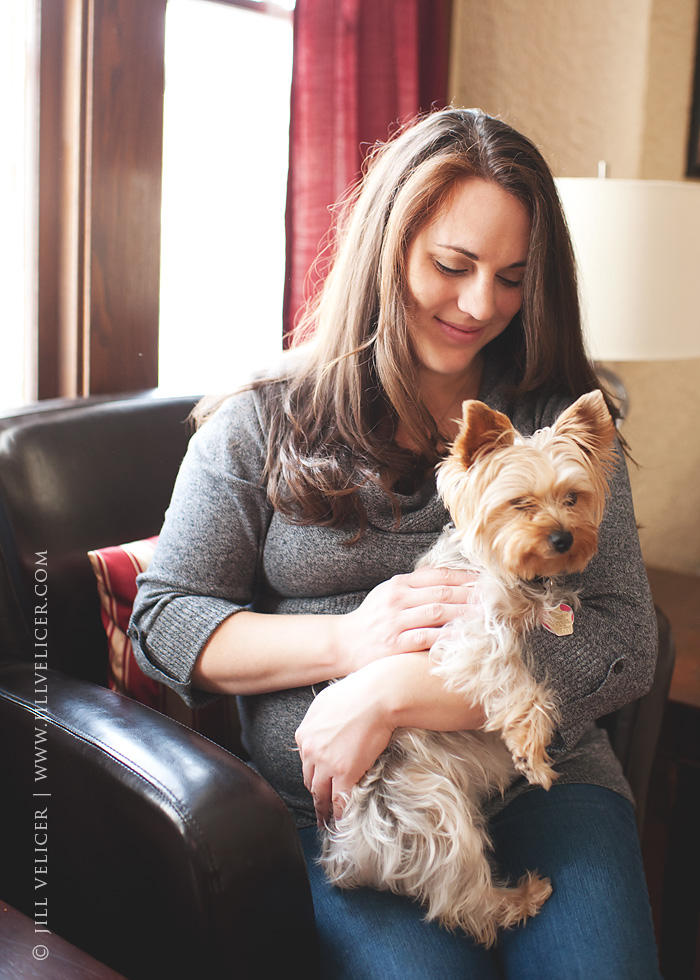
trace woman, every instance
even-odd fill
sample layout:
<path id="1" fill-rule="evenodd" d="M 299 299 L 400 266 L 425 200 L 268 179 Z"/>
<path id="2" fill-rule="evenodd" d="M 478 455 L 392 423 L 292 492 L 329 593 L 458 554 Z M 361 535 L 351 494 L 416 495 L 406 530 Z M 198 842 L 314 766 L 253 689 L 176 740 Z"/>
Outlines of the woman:
<path id="1" fill-rule="evenodd" d="M 549 424 L 572 399 L 597 385 L 582 342 L 572 250 L 550 171 L 533 144 L 505 124 L 476 111 L 450 109 L 429 114 L 376 150 L 361 184 L 341 216 L 332 271 L 301 327 L 308 340 L 290 353 L 279 372 L 226 401 L 197 432 L 182 468 L 152 565 L 140 581 L 131 634 L 143 670 L 174 687 L 191 704 L 201 704 L 214 693 L 237 694 L 246 745 L 254 763 L 284 799 L 298 824 L 311 878 L 325 977 L 635 977 L 659 976 L 630 793 L 607 739 L 593 720 L 643 693 L 651 683 L 655 654 L 655 620 L 638 545 L 624 460 L 621 455 L 596 557 L 580 580 L 582 607 L 568 642 L 541 630 L 528 637 L 534 663 L 560 697 L 562 722 L 551 747 L 560 776 L 552 790 L 531 789 L 523 779 L 490 805 L 496 864 L 513 878 L 532 867 L 551 878 L 555 891 L 537 918 L 502 935 L 495 953 L 423 922 L 419 906 L 386 892 L 345 892 L 328 886 L 314 860 L 318 853 L 316 826 L 342 810 L 344 795 L 382 753 L 396 727 L 459 730 L 479 728 L 485 717 L 431 675 L 427 655 L 440 629 L 479 602 L 478 582 L 464 572 L 412 568 L 448 519 L 435 491 L 434 468 L 456 430 L 462 400 L 476 396 L 509 415 L 523 435 Z"/>

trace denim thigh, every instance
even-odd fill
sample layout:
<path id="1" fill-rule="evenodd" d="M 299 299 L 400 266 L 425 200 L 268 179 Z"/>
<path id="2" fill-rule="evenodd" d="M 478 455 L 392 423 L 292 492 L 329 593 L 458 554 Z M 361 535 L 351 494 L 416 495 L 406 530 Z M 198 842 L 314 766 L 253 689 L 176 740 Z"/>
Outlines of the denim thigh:
<path id="1" fill-rule="evenodd" d="M 554 892 L 537 917 L 520 927 L 502 932 L 495 950 L 487 951 L 461 934 L 454 934 L 424 920 L 421 906 L 407 898 L 369 889 L 342 890 L 329 884 L 317 863 L 319 844 L 315 827 L 299 831 L 310 877 L 320 943 L 322 980 L 527 980 L 659 980 L 655 940 L 632 804 L 614 792 L 590 785 L 561 785 L 550 790 L 532 789 L 516 799 L 491 821 L 495 866 L 500 873 L 516 880 L 527 870 L 537 870 L 551 879 Z"/>

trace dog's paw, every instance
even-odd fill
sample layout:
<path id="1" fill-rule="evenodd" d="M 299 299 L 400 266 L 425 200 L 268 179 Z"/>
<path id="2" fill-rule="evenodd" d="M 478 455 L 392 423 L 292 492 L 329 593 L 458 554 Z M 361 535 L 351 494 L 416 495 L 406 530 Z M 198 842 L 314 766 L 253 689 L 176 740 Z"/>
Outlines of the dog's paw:
<path id="1" fill-rule="evenodd" d="M 541 744 L 533 744 L 532 740 L 516 739 L 507 739 L 506 743 L 511 755 L 513 763 L 517 771 L 523 775 L 531 785 L 537 785 L 549 790 L 554 781 L 559 777 L 552 767 L 552 761 L 544 748 Z"/>
<path id="2" fill-rule="evenodd" d="M 559 774 L 553 770 L 551 763 L 546 757 L 538 760 L 531 758 L 521 757 L 517 757 L 513 759 L 516 770 L 525 776 L 525 777 L 531 785 L 538 785 L 548 790 L 557 778 Z"/>
<path id="3" fill-rule="evenodd" d="M 523 713 L 502 735 L 510 753 L 516 770 L 525 776 L 529 783 L 549 789 L 557 776 L 552 767 L 552 762 L 546 750 L 552 736 L 553 726 L 547 714 L 534 704 L 529 711 Z"/>

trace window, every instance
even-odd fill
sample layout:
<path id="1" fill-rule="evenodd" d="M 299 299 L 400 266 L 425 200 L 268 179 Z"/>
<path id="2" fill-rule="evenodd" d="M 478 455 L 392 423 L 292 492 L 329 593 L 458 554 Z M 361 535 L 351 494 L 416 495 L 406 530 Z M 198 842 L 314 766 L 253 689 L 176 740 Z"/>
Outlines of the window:
<path id="1" fill-rule="evenodd" d="M 26 346 L 29 326 L 34 317 L 35 271 L 34 252 L 37 244 L 34 232 L 36 209 L 34 197 L 36 185 L 34 132 L 36 85 L 36 40 L 35 3 L 31 0 L 6 0 L 0 7 L 0 90 L 3 94 L 3 151 L 0 155 L 0 232 L 2 244 L 0 259 L 0 293 L 3 303 L 0 355 L 0 409 L 21 405 L 29 395 L 25 381 Z"/>
<path id="2" fill-rule="evenodd" d="M 192 393 L 228 391 L 247 378 L 253 369 L 274 363 L 282 348 L 282 315 L 285 263 L 285 214 L 292 51 L 292 22 L 290 16 L 267 16 L 250 9 L 207 0 L 168 0 L 165 39 L 165 80 L 159 360 L 159 386 L 165 390 Z"/>
<path id="3" fill-rule="evenodd" d="M 160 359 L 165 388 L 194 392 L 234 386 L 253 360 L 265 360 L 281 347 L 288 114 L 292 48 L 292 0 L 153 0 L 115 4 L 113 0 L 4 0 L 0 7 L 0 74 L 6 106 L 0 188 L 4 314 L 0 363 L 0 407 L 31 399 L 130 391 L 156 386 Z M 164 106 L 165 31 L 177 39 L 180 16 L 180 52 L 168 53 L 169 92 Z M 163 355 L 158 350 L 161 261 L 163 266 Z M 163 186 L 163 113 L 168 115 Z M 28 324 L 32 342 L 24 344 L 24 321 Z M 166 229 L 161 257 L 161 223 Z M 22 375 L 31 381 L 23 393 Z"/>

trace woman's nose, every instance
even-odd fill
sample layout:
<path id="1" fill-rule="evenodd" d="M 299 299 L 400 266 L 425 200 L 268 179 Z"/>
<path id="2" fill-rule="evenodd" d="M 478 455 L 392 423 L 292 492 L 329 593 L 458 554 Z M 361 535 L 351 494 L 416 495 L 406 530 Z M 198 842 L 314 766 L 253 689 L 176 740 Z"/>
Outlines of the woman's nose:
<path id="1" fill-rule="evenodd" d="M 495 309 L 495 303 L 494 284 L 483 277 L 475 277 L 463 283 L 458 296 L 458 306 L 460 311 L 479 321 L 486 321 L 494 315 Z"/>

